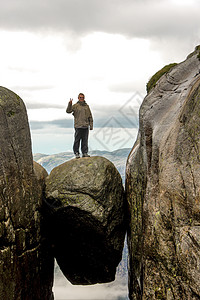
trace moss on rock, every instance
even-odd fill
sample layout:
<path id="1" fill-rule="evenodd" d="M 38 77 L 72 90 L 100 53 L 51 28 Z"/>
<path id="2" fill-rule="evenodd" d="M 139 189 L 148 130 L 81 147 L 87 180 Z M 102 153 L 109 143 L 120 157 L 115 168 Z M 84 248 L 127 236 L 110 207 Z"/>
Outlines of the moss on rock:
<path id="1" fill-rule="evenodd" d="M 155 86 L 157 82 L 163 75 L 171 70 L 171 68 L 172 68 L 178 64 L 176 63 L 173 63 L 169 64 L 165 66 L 154 74 L 150 79 L 146 85 L 147 94 L 148 93 L 149 93 L 151 89 Z"/>

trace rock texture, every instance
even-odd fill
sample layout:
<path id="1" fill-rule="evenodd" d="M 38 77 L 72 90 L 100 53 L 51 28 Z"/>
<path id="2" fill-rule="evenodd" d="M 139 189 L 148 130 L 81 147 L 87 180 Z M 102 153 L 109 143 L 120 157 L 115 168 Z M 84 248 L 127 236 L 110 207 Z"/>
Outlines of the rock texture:
<path id="1" fill-rule="evenodd" d="M 117 170 L 111 162 L 104 158 L 96 156 L 96 157 L 73 159 L 53 169 L 46 181 L 46 199 L 51 216 L 49 220 L 49 226 L 50 238 L 54 247 L 54 253 L 58 263 L 65 276 L 74 284 L 92 284 L 112 281 L 115 277 L 116 267 L 121 259 L 124 241 L 125 231 L 124 206 L 124 194 L 121 177 Z"/>
<path id="2" fill-rule="evenodd" d="M 33 164 L 34 172 L 39 183 L 39 187 L 41 188 L 41 192 L 43 192 L 45 188 L 45 180 L 48 175 L 48 174 L 44 167 L 43 167 L 38 163 L 34 161 L 33 160 Z"/>
<path id="3" fill-rule="evenodd" d="M 140 126 L 137 140 L 128 158 L 126 173 L 126 191 L 129 208 L 129 228 L 128 239 L 130 256 L 129 283 L 130 299 L 200 299 L 200 155 L 200 74 L 199 47 L 184 61 L 171 69 L 169 73 L 163 75 L 152 90 L 145 98 L 140 110 Z"/>
<path id="4" fill-rule="evenodd" d="M 52 299 L 53 258 L 49 253 L 41 238 L 41 215 L 40 211 L 42 202 L 42 186 L 38 181 L 34 173 L 30 134 L 26 111 L 23 101 L 14 93 L 0 86 L 0 134 L 1 138 L 0 147 L 0 299 L 18 300 L 33 299 Z"/>

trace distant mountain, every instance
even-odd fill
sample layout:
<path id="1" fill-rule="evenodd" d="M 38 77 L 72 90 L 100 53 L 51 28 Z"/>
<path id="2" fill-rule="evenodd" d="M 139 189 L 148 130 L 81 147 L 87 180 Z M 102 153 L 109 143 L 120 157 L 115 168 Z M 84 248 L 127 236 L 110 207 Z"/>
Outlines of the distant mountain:
<path id="1" fill-rule="evenodd" d="M 122 177 L 123 183 L 125 182 L 125 170 L 127 158 L 131 150 L 131 148 L 126 148 L 122 149 L 119 149 L 111 152 L 107 151 L 96 150 L 94 151 L 90 151 L 90 155 L 93 156 L 102 156 L 106 158 L 111 161 L 115 165 Z M 49 155 L 45 154 L 37 153 L 33 155 L 34 160 L 40 164 L 46 169 L 48 173 L 50 173 L 52 169 L 61 164 L 73 158 L 74 158 L 74 154 L 71 152 L 63 152 L 61 153 Z"/>

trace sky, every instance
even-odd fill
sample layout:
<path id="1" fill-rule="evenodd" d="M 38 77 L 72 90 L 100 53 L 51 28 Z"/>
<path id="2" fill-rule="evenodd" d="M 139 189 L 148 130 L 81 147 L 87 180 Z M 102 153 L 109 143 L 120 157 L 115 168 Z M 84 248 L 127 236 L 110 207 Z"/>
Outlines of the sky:
<path id="1" fill-rule="evenodd" d="M 89 142 L 89 150 L 106 150 L 111 151 L 121 148 L 133 147 L 138 128 L 138 111 L 142 101 L 146 94 L 146 84 L 152 75 L 166 64 L 183 61 L 194 49 L 196 45 L 200 44 L 200 21 L 199 17 L 200 1 L 196 0 L 69 0 L 8 0 L 1 3 L 0 18 L 0 73 L 1 85 L 18 94 L 23 100 L 27 108 L 31 131 L 33 153 L 39 153 L 51 154 L 72 150 L 74 136 L 73 121 L 73 116 L 66 113 L 66 107 L 70 98 L 76 103 L 79 92 L 84 92 L 86 101 L 90 106 L 94 120 L 94 130 L 90 131 Z"/>

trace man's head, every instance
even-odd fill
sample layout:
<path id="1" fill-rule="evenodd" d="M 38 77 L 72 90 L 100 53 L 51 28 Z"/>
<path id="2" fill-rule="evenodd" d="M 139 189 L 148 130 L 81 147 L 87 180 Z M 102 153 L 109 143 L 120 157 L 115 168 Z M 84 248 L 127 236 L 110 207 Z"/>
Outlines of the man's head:
<path id="1" fill-rule="evenodd" d="M 79 93 L 78 97 L 79 101 L 84 101 L 85 97 L 86 96 L 82 93 Z"/>

